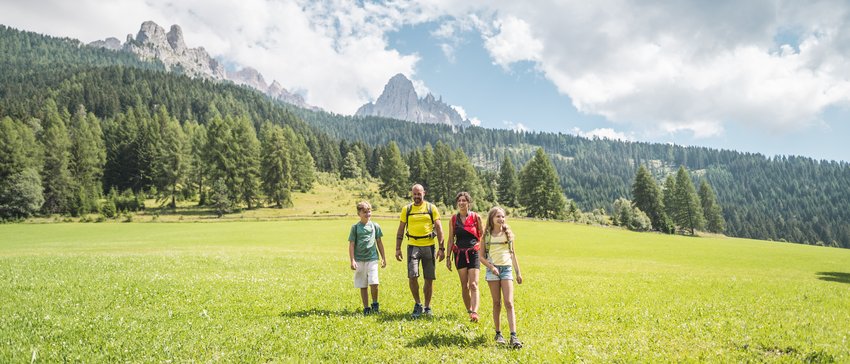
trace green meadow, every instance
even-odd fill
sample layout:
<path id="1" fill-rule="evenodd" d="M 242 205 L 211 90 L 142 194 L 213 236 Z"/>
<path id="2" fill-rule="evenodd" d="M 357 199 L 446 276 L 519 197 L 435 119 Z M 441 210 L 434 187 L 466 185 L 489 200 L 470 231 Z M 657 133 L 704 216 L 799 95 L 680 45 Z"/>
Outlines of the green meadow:
<path id="1" fill-rule="evenodd" d="M 517 237 L 517 252 L 526 281 L 515 290 L 519 333 L 526 346 L 516 351 L 494 343 L 489 293 L 482 279 L 481 322 L 467 322 L 456 273 L 438 264 L 432 319 L 410 320 L 412 301 L 407 285 L 404 264 L 391 259 L 381 272 L 381 315 L 363 316 L 347 259 L 347 231 L 355 219 L 166 223 L 162 222 L 14 224 L 0 226 L 0 362 L 288 362 L 292 361 L 381 362 L 744 362 L 850 362 L 850 250 L 718 237 L 691 238 L 553 222 L 510 220 Z M 395 220 L 377 219 L 387 233 L 386 252 L 392 256 Z"/>

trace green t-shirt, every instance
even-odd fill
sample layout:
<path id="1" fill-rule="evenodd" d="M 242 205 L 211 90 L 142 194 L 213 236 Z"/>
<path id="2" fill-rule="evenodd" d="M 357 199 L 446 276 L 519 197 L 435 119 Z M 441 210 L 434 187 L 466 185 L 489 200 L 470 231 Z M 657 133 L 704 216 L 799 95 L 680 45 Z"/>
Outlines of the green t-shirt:
<path id="1" fill-rule="evenodd" d="M 379 257 L 376 243 L 376 239 L 381 238 L 383 235 L 380 227 L 376 222 L 369 221 L 365 225 L 360 222 L 352 225 L 348 239 L 349 242 L 355 242 L 354 257 L 356 261 L 376 261 Z"/>

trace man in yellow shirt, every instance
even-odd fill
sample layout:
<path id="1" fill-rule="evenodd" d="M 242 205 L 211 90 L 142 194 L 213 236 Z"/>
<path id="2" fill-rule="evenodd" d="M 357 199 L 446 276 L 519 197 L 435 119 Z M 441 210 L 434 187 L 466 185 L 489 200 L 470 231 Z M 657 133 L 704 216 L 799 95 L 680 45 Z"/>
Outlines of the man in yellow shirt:
<path id="1" fill-rule="evenodd" d="M 415 302 L 412 317 L 419 318 L 423 313 L 427 316 L 433 316 L 430 305 L 435 277 L 435 267 L 436 259 L 442 262 L 445 257 L 445 250 L 439 212 L 434 205 L 424 200 L 425 191 L 423 185 L 415 184 L 411 190 L 413 203 L 406 206 L 401 211 L 399 227 L 397 233 L 395 257 L 398 261 L 402 260 L 401 244 L 404 236 L 408 236 L 407 255 L 409 286 Z M 418 279 L 420 262 L 422 266 L 424 281 L 423 291 L 425 300 L 424 310 L 420 300 Z M 439 249 L 435 251 L 435 236 L 439 244 Z"/>

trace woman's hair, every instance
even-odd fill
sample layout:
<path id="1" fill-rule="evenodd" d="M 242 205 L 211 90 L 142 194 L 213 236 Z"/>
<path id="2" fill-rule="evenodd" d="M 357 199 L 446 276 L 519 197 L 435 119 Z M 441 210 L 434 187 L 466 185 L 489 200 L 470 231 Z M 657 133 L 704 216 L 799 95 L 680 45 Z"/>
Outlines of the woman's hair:
<path id="1" fill-rule="evenodd" d="M 485 236 L 484 241 L 487 241 L 491 233 L 491 229 L 495 215 L 499 212 L 506 214 L 505 210 L 498 206 L 494 206 L 488 213 L 487 223 L 485 229 Z M 508 241 L 513 241 L 514 235 L 509 225 L 505 223 L 502 226 L 502 232 L 504 232 L 506 237 Z"/>
<path id="2" fill-rule="evenodd" d="M 462 191 L 457 193 L 455 201 L 457 202 L 460 197 L 465 197 L 468 203 L 470 204 L 473 202 L 471 196 L 468 192 L 464 191 Z"/>

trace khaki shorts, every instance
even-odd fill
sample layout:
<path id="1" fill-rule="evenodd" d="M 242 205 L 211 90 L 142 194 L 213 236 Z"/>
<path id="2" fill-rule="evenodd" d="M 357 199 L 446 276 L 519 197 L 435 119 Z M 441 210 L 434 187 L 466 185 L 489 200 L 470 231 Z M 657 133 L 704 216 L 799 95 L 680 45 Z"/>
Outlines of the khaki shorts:
<path id="1" fill-rule="evenodd" d="M 423 271 L 424 279 L 429 280 L 435 280 L 435 245 L 425 246 L 417 246 L 407 245 L 408 278 L 415 278 L 419 277 L 419 266 L 421 261 Z"/>
<path id="2" fill-rule="evenodd" d="M 357 261 L 357 268 L 354 275 L 354 284 L 355 288 L 365 288 L 371 285 L 379 285 L 378 272 L 378 260 L 373 261 Z"/>

